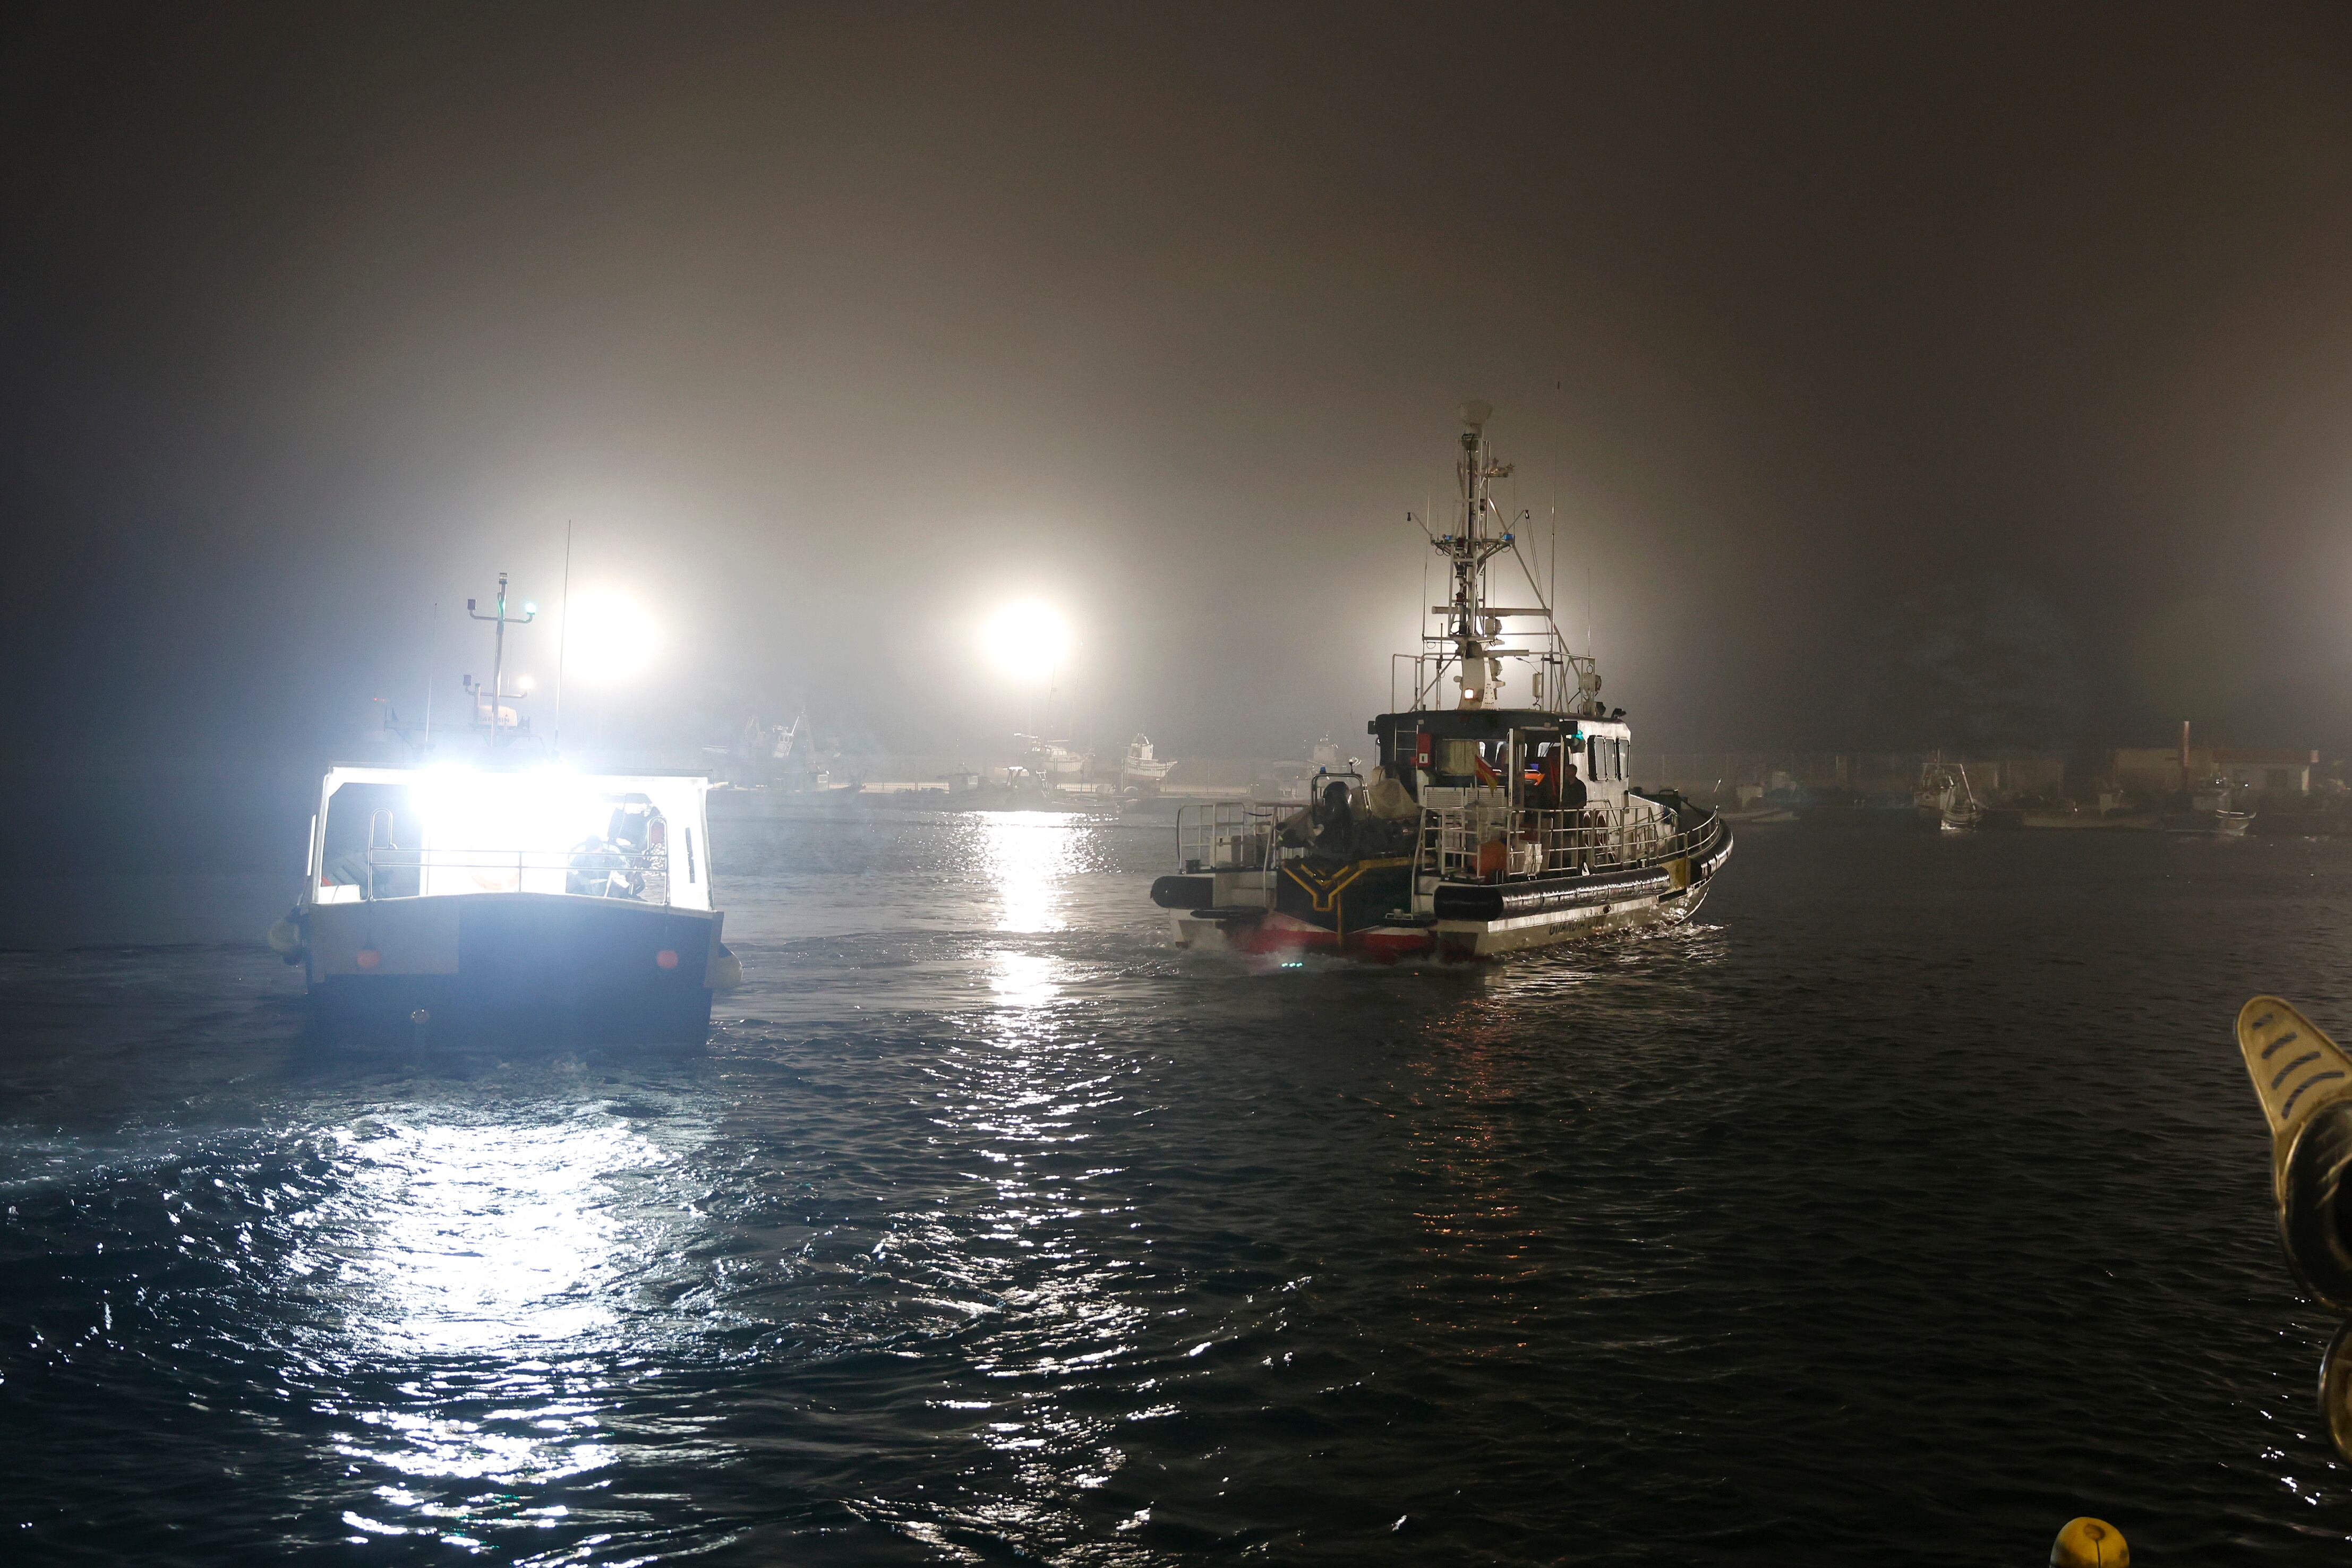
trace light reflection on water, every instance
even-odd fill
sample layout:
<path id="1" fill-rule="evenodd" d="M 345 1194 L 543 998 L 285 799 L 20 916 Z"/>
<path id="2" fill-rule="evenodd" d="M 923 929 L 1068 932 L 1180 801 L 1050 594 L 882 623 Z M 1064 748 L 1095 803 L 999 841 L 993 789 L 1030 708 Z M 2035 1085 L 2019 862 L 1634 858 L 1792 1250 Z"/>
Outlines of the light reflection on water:
<path id="1" fill-rule="evenodd" d="M 993 1000 L 1001 1007 L 1017 1009 L 1048 1008 L 1061 998 L 1066 965 L 1061 960 L 1047 955 L 1001 952 L 990 956 L 988 979 Z"/>
<path id="2" fill-rule="evenodd" d="M 388 1350 L 416 1356 L 563 1346 L 612 1326 L 618 1225 L 609 1208 L 608 1173 L 661 1163 L 658 1152 L 625 1124 L 601 1118 L 537 1126 L 375 1126 L 347 1131 L 358 1174 L 339 1207 L 368 1233 L 362 1250 L 348 1258 L 356 1327 Z"/>
<path id="3" fill-rule="evenodd" d="M 877 1499 L 869 1505 L 907 1534 L 961 1558 L 957 1534 L 975 1531 L 1000 1539 L 1076 1545 L 1087 1531 L 1073 1500 L 1107 1484 L 1128 1463 L 1113 1416 L 1071 1406 L 1071 1396 L 1133 1356 L 1150 1312 L 1122 1288 L 1137 1260 L 1114 1256 L 1092 1242 L 1112 1208 L 1090 1200 L 1088 1183 L 1119 1172 L 1087 1164 L 1091 1121 L 1118 1102 L 1118 1061 L 1087 1033 L 1082 1014 L 1067 1016 L 1078 967 L 1058 954 L 997 946 L 981 957 L 986 1001 L 931 1071 L 940 1087 L 934 1123 L 944 1144 L 979 1155 L 963 1176 L 969 1189 L 950 1203 L 963 1223 L 940 1226 L 937 1215 L 898 1217 L 904 1234 L 927 1239 L 932 1266 L 987 1291 L 1000 1305 L 965 1352 L 968 1380 L 936 1407 L 979 1416 L 970 1434 L 1003 1468 L 986 1490 L 946 1508 Z M 983 828 L 982 860 L 997 888 L 999 933 L 1030 935 L 1064 930 L 1067 880 L 1079 869 L 1082 819 L 1039 812 L 992 818 Z M 1108 1563 L 1149 1560 L 1139 1546 L 1092 1542 L 1088 1560 Z"/>
<path id="4" fill-rule="evenodd" d="M 997 887 L 1001 906 L 994 928 L 1004 933 L 1042 933 L 1064 930 L 1067 923 L 1063 908 L 1065 883 L 1077 866 L 1078 829 L 1087 819 L 1066 813 L 1038 811 L 990 814 L 980 827 L 982 865 Z"/>
<path id="5" fill-rule="evenodd" d="M 374 1472 L 373 1507 L 343 1511 L 352 1538 L 422 1535 L 479 1551 L 493 1534 L 572 1524 L 577 1488 L 594 1495 L 630 1446 L 610 1431 L 610 1415 L 627 1391 L 616 1364 L 651 1349 L 647 1331 L 663 1327 L 632 1301 L 647 1263 L 679 1239 L 643 1224 L 646 1204 L 623 1188 L 661 1188 L 674 1160 L 619 1118 L 599 1112 L 455 1123 L 362 1121 L 330 1134 L 349 1179 L 311 1220 L 311 1234 L 288 1262 L 312 1297 L 334 1303 L 304 1349 L 318 1364 L 343 1369 L 330 1403 L 344 1423 L 331 1448 L 358 1476 Z M 692 1447 L 692 1430 L 671 1434 Z"/>
<path id="6" fill-rule="evenodd" d="M 644 1276 L 694 1248 L 677 1155 L 602 1109 L 566 1113 L 549 1104 L 474 1120 L 361 1120 L 334 1134 L 346 1180 L 317 1217 L 314 1234 L 295 1261 L 338 1312 L 314 1353 L 392 1381 L 389 1398 L 342 1397 L 333 1455 L 373 1479 L 370 1501 L 343 1512 L 352 1537 L 423 1536 L 457 1548 L 514 1550 L 533 1532 L 556 1531 L 591 1557 L 626 1556 L 625 1536 L 646 1521 L 610 1495 L 614 1481 L 644 1469 L 643 1446 L 615 1427 L 642 1392 L 624 1367 L 633 1360 L 675 1361 L 696 1329 L 642 1299 Z M 984 818 L 971 831 L 992 938 L 967 956 L 976 1005 L 933 1058 L 936 1136 L 965 1173 L 944 1206 L 893 1212 L 846 1287 L 892 1269 L 923 1272 L 950 1288 L 921 1298 L 963 1307 L 952 1388 L 933 1405 L 999 1467 L 992 1480 L 951 1506 L 875 1498 L 863 1506 L 908 1536 L 961 1555 L 953 1537 L 975 1531 L 1001 1540 L 1076 1542 L 1084 1533 L 1070 1499 L 1104 1484 L 1126 1462 L 1112 1417 L 1066 1408 L 1068 1389 L 1129 1356 L 1148 1313 L 1117 1289 L 1126 1260 L 1085 1244 L 1087 1182 L 1083 1122 L 1114 1100 L 1115 1068 L 1084 1031 L 1074 992 L 1083 967 L 1043 943 L 1069 930 L 1069 881 L 1084 865 L 1081 817 L 1037 811 Z M 825 1302 L 743 1304 L 777 1333 L 787 1392 L 802 1342 L 825 1346 Z M 715 1442 L 691 1419 L 665 1425 L 662 1460 Z"/>
<path id="7" fill-rule="evenodd" d="M 1601 1134 L 1538 1100 L 1548 1083 L 1607 1083 L 1626 1107 L 1669 1104 L 1689 1090 L 1693 1061 L 1668 1048 L 1629 1071 L 1617 1052 L 1623 1035 L 1612 1002 L 1636 999 L 1665 976 L 1679 988 L 1719 957 L 1719 932 L 1703 925 L 1627 933 L 1529 955 L 1477 971 L 1413 1067 L 1413 1110 L 1404 1135 L 1418 1176 L 1412 1210 L 1421 1233 L 1413 1312 L 1426 1342 L 1453 1356 L 1507 1359 L 1524 1354 L 1560 1297 L 1635 1299 L 1676 1277 L 1685 1261 L 1678 1249 L 1650 1233 L 1690 1204 L 1681 1192 L 1647 1190 L 1623 1199 L 1604 1188 L 1563 1205 L 1525 1182 L 1526 1166 L 1547 1135 L 1593 1146 L 1598 1136 L 1633 1138 L 1606 1162 L 1619 1170 L 1635 1167 L 1643 1129 L 1633 1116 Z M 1465 1332 L 1464 1299 L 1478 1301 L 1483 1333 Z M 1614 1268 L 1617 1257 L 1635 1260 L 1634 1268 Z"/>

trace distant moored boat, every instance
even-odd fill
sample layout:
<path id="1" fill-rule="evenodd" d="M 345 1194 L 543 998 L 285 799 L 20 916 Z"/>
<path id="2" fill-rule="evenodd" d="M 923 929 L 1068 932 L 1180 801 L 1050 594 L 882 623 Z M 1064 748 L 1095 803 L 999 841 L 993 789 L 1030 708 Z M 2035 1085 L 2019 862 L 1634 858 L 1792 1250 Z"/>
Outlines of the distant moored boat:
<path id="1" fill-rule="evenodd" d="M 1974 797 L 1964 765 L 1931 761 L 1923 768 L 1920 786 L 1914 801 L 1921 815 L 1948 831 L 1971 831 L 1984 824 L 1985 808 Z"/>
<path id="2" fill-rule="evenodd" d="M 2235 792 L 2226 779 L 2212 779 L 2189 792 L 2189 810 L 2167 816 L 2164 825 L 2169 832 L 2235 837 L 2247 835 L 2255 814 L 2235 809 Z"/>

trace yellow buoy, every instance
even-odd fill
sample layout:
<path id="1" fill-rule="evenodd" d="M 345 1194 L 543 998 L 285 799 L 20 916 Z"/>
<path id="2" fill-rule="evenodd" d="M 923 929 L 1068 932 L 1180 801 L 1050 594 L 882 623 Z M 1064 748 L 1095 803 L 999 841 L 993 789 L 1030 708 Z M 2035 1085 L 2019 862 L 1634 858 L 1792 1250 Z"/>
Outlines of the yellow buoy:
<path id="1" fill-rule="evenodd" d="M 2114 1525 L 2095 1518 L 2084 1517 L 2071 1521 L 2058 1532 L 2050 1555 L 2051 1568 L 2129 1568 L 2129 1551 L 2123 1535 Z"/>

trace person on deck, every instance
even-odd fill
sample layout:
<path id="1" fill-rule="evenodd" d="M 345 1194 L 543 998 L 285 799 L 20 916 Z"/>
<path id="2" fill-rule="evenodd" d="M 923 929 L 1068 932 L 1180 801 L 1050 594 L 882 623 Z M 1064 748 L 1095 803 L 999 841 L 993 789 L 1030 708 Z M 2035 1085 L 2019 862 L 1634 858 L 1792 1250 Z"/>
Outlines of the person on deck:
<path id="1" fill-rule="evenodd" d="M 1588 790 L 1573 761 L 1566 761 L 1559 785 L 1559 803 L 1570 826 L 1570 858 L 1571 865 L 1582 867 L 1589 847 L 1588 824 L 1584 813 L 1588 804 Z"/>
<path id="2" fill-rule="evenodd" d="M 1325 789 L 1317 815 L 1318 820 L 1313 839 L 1313 848 L 1319 853 L 1345 860 L 1351 852 L 1355 837 L 1353 814 L 1346 783 L 1335 779 Z"/>

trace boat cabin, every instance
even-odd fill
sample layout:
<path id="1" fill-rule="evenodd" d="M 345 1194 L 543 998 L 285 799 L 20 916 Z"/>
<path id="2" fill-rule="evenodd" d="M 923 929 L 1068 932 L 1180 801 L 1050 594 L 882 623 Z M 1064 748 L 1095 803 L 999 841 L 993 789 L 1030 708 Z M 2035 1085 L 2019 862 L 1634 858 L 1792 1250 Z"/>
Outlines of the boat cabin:
<path id="1" fill-rule="evenodd" d="M 550 768 L 497 770 L 335 767 L 326 773 L 310 839 L 307 903 L 320 905 L 485 894 L 556 894 L 703 911 L 712 908 L 704 799 L 708 782 L 700 777 L 578 775 Z"/>
<path id="2" fill-rule="evenodd" d="M 1629 788 L 1631 731 L 1622 720 L 1561 714 L 1542 709 L 1458 708 L 1406 711 L 1378 716 L 1367 727 L 1378 743 L 1379 765 L 1426 810 L 1488 803 L 1500 797 L 1530 805 L 1546 804 L 1571 763 L 1586 787 L 1588 806 L 1623 809 Z"/>

